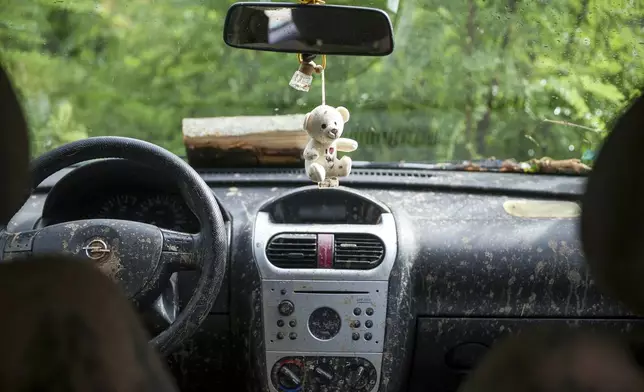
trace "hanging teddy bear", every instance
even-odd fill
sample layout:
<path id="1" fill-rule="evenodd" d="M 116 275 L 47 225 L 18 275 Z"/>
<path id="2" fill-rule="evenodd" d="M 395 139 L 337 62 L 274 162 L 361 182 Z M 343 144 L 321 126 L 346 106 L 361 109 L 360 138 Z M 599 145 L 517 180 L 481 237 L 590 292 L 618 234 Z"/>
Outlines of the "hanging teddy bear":
<path id="1" fill-rule="evenodd" d="M 320 187 L 334 187 L 339 185 L 338 177 L 345 177 L 350 174 L 352 163 L 351 158 L 347 156 L 337 159 L 337 152 L 354 152 L 358 147 L 357 141 L 341 137 L 344 129 L 344 124 L 349 121 L 350 113 L 344 106 L 335 108 L 324 104 L 315 108 L 305 116 L 304 129 L 308 134 L 310 139 L 303 153 L 306 173 L 312 181 L 317 182 Z"/>

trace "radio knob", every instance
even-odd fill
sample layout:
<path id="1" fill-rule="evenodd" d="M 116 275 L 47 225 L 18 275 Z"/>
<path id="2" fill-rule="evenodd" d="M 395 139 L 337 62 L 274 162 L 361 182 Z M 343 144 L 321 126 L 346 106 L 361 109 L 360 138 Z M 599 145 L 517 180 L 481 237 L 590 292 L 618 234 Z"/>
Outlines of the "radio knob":
<path id="1" fill-rule="evenodd" d="M 366 369 L 362 366 L 352 366 L 349 371 L 349 374 L 346 381 L 349 386 L 354 390 L 361 389 L 367 386 L 369 379 Z"/>
<path id="2" fill-rule="evenodd" d="M 278 308 L 279 313 L 284 316 L 288 316 L 292 314 L 294 312 L 295 308 L 294 303 L 288 300 L 284 300 L 279 303 Z"/>
<path id="3" fill-rule="evenodd" d="M 319 384 L 324 385 L 331 383 L 334 379 L 334 375 L 333 371 L 329 366 L 325 364 L 321 364 L 314 368 L 313 373 L 314 371 L 314 378 Z"/>
<path id="4" fill-rule="evenodd" d="M 303 375 L 303 371 L 302 367 L 294 363 L 286 363 L 280 367 L 277 373 L 277 379 L 279 387 L 286 390 L 295 390 L 301 388 L 303 383 L 302 380 Z"/>

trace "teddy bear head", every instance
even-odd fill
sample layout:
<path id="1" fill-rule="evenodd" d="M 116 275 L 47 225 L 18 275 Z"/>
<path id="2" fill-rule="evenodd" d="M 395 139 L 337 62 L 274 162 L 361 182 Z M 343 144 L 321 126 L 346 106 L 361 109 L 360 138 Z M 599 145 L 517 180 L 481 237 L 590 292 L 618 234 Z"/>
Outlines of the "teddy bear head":
<path id="1" fill-rule="evenodd" d="M 350 115 L 348 110 L 341 106 L 336 108 L 326 105 L 320 105 L 307 114 L 304 121 L 304 128 L 311 138 L 322 144 L 328 144 L 341 137 L 344 129 L 344 125 L 349 119 Z"/>

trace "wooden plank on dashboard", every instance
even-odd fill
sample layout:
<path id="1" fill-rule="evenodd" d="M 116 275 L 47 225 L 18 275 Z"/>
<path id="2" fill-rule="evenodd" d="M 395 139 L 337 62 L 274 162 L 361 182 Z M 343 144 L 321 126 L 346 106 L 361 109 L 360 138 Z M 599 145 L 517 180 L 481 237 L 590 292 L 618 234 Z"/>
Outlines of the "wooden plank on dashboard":
<path id="1" fill-rule="evenodd" d="M 305 114 L 293 115 L 220 117 L 206 118 L 189 118 L 183 119 L 182 126 L 183 138 L 189 163 L 194 167 L 211 168 L 231 167 L 288 166 L 303 166 L 302 152 L 308 141 L 308 135 L 302 128 Z"/>

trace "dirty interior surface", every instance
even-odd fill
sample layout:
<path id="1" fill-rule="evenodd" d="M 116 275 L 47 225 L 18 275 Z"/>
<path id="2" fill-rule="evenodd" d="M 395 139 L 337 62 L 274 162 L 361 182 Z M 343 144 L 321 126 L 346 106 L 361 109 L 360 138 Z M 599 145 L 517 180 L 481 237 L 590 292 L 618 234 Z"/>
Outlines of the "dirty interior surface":
<path id="1" fill-rule="evenodd" d="M 425 391 L 430 380 L 433 391 L 453 391 L 496 339 L 529 326 L 561 324 L 588 325 L 616 331 L 629 331 L 641 324 L 617 303 L 601 294 L 586 269 L 578 236 L 577 203 L 586 180 L 581 177 L 390 170 L 357 168 L 342 188 L 320 191 L 310 186 L 302 170 L 201 171 L 219 201 L 230 227 L 230 255 L 224 284 L 210 315 L 197 333 L 168 359 L 183 391 L 201 391 L 235 384 L 243 390 L 366 391 Z M 190 233 L 198 230 L 194 216 L 164 174 L 121 160 L 100 160 L 61 172 L 43 183 L 9 225 L 14 232 L 81 219 L 124 219 L 154 224 L 162 228 Z M 152 334 L 164 329 L 191 296 L 197 272 L 180 272 L 145 318 Z"/>

